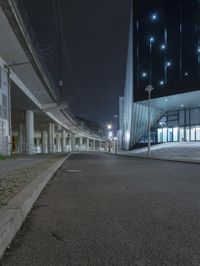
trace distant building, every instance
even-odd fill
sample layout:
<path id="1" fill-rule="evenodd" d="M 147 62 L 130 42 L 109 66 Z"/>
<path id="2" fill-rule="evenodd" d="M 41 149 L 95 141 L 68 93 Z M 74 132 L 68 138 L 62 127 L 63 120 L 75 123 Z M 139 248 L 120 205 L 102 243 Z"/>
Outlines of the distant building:
<path id="1" fill-rule="evenodd" d="M 118 135 L 120 148 L 128 150 L 133 148 L 138 143 L 146 143 L 148 136 L 148 96 L 145 90 L 147 85 L 152 85 L 154 89 L 151 95 L 152 97 L 150 101 L 151 143 L 158 143 L 176 141 L 200 141 L 200 11 L 200 2 L 196 0 L 188 1 L 168 1 L 152 1 L 145 6 L 134 0 L 132 6 L 129 39 L 127 65 L 125 88 L 124 96 L 120 97 L 119 106 L 119 130 Z"/>

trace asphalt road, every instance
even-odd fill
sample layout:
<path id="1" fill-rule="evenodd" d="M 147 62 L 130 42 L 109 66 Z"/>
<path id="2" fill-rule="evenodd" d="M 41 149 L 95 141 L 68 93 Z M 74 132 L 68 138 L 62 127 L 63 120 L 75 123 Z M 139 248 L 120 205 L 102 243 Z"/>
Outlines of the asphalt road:
<path id="1" fill-rule="evenodd" d="M 187 266 L 200 265 L 200 165 L 196 164 L 178 163 L 143 159 L 125 158 L 101 154 L 78 154 L 72 156 L 57 173 L 44 190 L 14 241 L 0 263 L 0 265 L 11 265 L 26 266 L 30 265 L 45 266 L 57 265 L 82 266 L 86 265 L 95 266 L 125 266 L 132 265 L 143 266 L 150 265 L 154 266 L 173 265 Z"/>

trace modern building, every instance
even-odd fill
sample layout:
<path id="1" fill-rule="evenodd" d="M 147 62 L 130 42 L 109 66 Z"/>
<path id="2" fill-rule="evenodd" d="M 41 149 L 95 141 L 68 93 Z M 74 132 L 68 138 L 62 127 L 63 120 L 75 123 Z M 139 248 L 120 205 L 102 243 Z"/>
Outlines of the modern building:
<path id="1" fill-rule="evenodd" d="M 148 139 L 148 125 L 150 120 L 151 132 L 151 142 L 155 144 L 157 143 L 181 141 L 200 141 L 200 11 L 200 2 L 196 0 L 188 1 L 185 0 L 179 1 L 162 0 L 164 1 L 150 1 L 145 8 L 138 0 L 132 2 L 127 64 L 125 88 L 124 96 L 119 99 L 119 129 L 118 136 L 120 149 L 130 150 L 137 145 L 147 143 Z M 153 87 L 150 100 L 148 100 L 148 93 L 144 90 L 149 84 Z"/>

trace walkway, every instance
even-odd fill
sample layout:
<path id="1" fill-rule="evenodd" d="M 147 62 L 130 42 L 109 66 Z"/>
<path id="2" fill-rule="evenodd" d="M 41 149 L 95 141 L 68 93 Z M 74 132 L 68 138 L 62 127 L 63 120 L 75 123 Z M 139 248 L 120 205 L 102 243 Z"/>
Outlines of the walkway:
<path id="1" fill-rule="evenodd" d="M 172 160 L 189 161 L 200 162 L 200 142 L 175 142 L 173 143 L 165 143 L 152 146 L 151 147 L 151 157 L 153 158 L 168 159 Z M 146 147 L 144 148 L 136 149 L 131 151 L 125 152 L 127 151 L 120 151 L 117 153 L 123 155 L 136 156 L 143 157 L 147 157 L 147 149 Z"/>
<path id="2" fill-rule="evenodd" d="M 43 192 L 18 235 L 0 263 L 0 265 L 7 266 L 16 265 L 25 266 L 53 266 L 57 265 L 82 266 L 86 265 L 97 266 L 126 266 L 130 265 L 151 266 L 177 266 L 200 265 L 200 178 L 199 174 L 200 168 L 199 164 L 180 163 L 152 160 L 119 157 L 101 154 L 76 154 L 71 157 L 56 174 L 53 179 Z"/>

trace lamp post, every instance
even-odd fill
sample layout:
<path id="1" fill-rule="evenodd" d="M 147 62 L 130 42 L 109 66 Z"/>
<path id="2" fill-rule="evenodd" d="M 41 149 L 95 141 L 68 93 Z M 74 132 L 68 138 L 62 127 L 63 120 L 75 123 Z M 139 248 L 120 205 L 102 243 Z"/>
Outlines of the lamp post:
<path id="1" fill-rule="evenodd" d="M 153 89 L 152 85 L 148 85 L 145 89 L 146 92 L 147 90 L 148 94 L 148 157 L 150 157 L 150 153 L 151 141 L 151 120 L 150 109 L 150 105 L 151 93 L 154 88 Z"/>

